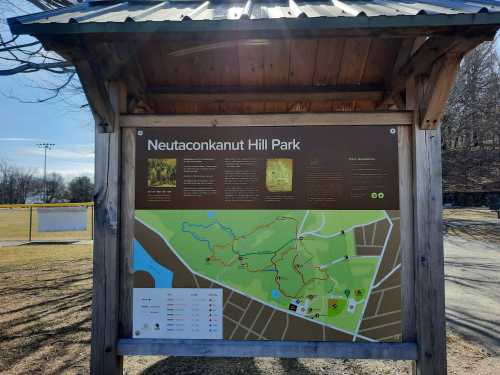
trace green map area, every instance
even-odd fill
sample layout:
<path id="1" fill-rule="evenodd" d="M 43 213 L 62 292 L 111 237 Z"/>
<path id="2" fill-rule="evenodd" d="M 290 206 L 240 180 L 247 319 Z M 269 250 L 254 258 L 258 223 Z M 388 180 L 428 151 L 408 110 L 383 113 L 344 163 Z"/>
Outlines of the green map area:
<path id="1" fill-rule="evenodd" d="M 355 229 L 381 222 L 388 223 L 387 214 L 384 210 L 329 211 L 283 210 L 136 210 L 136 218 L 162 237 L 175 254 L 192 272 L 243 294 L 268 306 L 348 332 L 357 333 L 383 251 L 382 246 L 378 254 L 365 254 L 356 249 Z"/>

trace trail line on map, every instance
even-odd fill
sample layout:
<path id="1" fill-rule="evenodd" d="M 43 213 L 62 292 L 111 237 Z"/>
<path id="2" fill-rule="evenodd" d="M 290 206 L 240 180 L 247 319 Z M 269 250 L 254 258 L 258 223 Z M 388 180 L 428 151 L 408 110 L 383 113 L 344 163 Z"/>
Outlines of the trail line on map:
<path id="1" fill-rule="evenodd" d="M 272 309 L 273 311 L 272 315 L 274 315 L 274 310 L 276 310 L 317 324 L 323 326 L 354 336 L 358 337 L 369 342 L 377 342 L 377 340 L 364 336 L 332 324 L 325 323 L 319 320 L 316 320 L 289 310 L 271 304 L 266 301 L 254 296 L 251 296 L 242 291 L 236 289 L 218 280 L 213 279 L 210 277 L 202 274 L 192 269 L 160 231 L 154 228 L 136 216 L 135 219 L 147 228 L 160 237 L 176 256 L 183 265 L 193 274 L 210 281 L 213 283 L 221 285 L 229 290 L 234 291 L 248 298 L 256 301 Z M 267 323 L 269 324 L 271 317 L 270 317 Z"/>

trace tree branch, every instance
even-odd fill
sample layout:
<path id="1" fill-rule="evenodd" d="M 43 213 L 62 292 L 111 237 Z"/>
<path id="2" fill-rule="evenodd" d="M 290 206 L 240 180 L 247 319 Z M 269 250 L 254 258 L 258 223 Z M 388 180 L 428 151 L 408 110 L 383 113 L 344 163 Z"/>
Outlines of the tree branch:
<path id="1" fill-rule="evenodd" d="M 16 67 L 8 69 L 0 70 L 0 76 L 7 76 L 22 73 L 30 73 L 41 70 L 44 70 L 59 74 L 64 74 L 72 71 L 65 69 L 72 66 L 69 62 L 63 61 L 64 62 L 50 63 L 39 63 L 27 62 Z"/>

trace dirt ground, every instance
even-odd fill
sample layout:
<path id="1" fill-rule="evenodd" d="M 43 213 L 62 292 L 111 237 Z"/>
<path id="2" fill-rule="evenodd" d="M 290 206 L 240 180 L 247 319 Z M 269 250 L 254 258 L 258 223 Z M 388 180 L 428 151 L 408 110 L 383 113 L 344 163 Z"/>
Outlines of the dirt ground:
<path id="1" fill-rule="evenodd" d="M 0 247 L 0 361 L 0 373 L 11 374 L 87 374 L 89 358 L 91 288 L 91 245 L 31 245 L 12 247 Z M 248 359 L 149 357 L 127 357 L 125 361 L 125 374 L 132 374 L 291 374 L 364 374 L 409 374 L 409 362 L 297 359 L 257 358 Z M 448 335 L 448 349 L 449 373 L 460 375 L 470 374 L 487 375 L 500 373 L 499 357 L 492 357 L 484 347 L 466 341 L 460 336 L 450 331 Z"/>

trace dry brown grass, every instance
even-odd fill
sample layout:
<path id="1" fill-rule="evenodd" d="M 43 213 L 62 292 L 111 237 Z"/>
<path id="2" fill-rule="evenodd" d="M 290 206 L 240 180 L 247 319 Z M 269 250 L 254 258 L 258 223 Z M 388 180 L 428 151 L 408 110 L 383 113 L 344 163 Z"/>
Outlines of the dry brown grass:
<path id="1" fill-rule="evenodd" d="M 89 374 L 90 335 L 91 275 L 92 258 L 90 245 L 32 245 L 0 248 L 0 372 L 11 375 L 24 374 Z M 157 374 L 241 374 L 264 375 L 298 374 L 305 375 L 336 374 L 352 375 L 409 374 L 409 362 L 308 359 L 245 358 L 227 359 L 222 358 L 126 357 L 125 362 L 125 373 L 150 375 Z M 466 342 L 457 335 L 448 334 L 448 349 L 449 373 L 459 375 L 471 374 L 482 375 L 500 373 L 500 360 L 491 357 L 480 347 Z"/>
<path id="2" fill-rule="evenodd" d="M 487 208 L 477 207 L 472 207 L 471 208 L 443 209 L 443 218 L 447 220 L 451 220 L 455 219 L 462 220 L 471 220 L 480 221 L 489 220 L 493 220 L 497 219 L 497 213 Z"/>
<path id="3" fill-rule="evenodd" d="M 89 351 L 91 288 L 91 249 L 89 245 L 60 246 L 32 245 L 30 246 L 6 247 L 0 249 L 0 340 L 2 349 L 0 353 L 0 373 L 4 371 L 9 374 L 52 374 L 61 373 L 84 374 L 88 373 L 87 359 Z"/>
<path id="4" fill-rule="evenodd" d="M 483 241 L 500 244 L 500 220 L 498 220 L 496 212 L 494 212 L 486 208 L 464 208 L 460 209 L 447 209 L 443 210 L 443 217 L 444 231 L 446 235 L 462 237 L 467 240 L 472 240 Z"/>
<path id="5" fill-rule="evenodd" d="M 29 208 L 0 208 L 0 241 L 14 240 L 25 241 L 29 240 L 29 235 L 30 217 Z M 88 206 L 87 213 L 87 230 L 75 232 L 37 232 L 38 220 L 37 209 L 33 207 L 32 214 L 32 240 L 86 240 L 92 238 L 92 208 Z"/>

